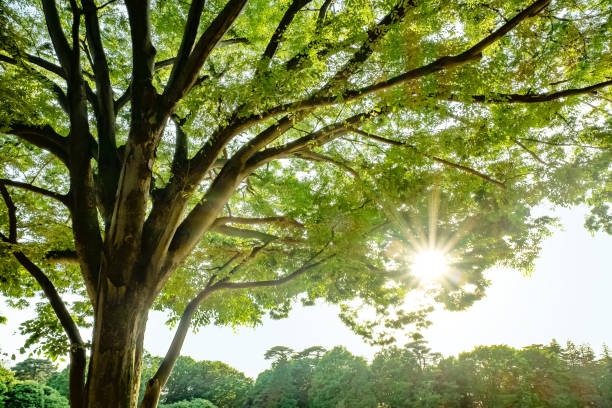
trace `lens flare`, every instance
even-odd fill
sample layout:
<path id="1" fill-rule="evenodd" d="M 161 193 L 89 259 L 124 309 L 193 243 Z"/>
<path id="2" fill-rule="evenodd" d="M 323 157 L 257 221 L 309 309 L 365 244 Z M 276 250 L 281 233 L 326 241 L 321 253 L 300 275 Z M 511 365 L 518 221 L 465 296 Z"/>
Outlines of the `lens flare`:
<path id="1" fill-rule="evenodd" d="M 413 256 L 411 270 L 414 275 L 422 280 L 434 280 L 445 274 L 449 270 L 448 261 L 445 253 L 439 250 L 426 250 L 419 252 Z"/>

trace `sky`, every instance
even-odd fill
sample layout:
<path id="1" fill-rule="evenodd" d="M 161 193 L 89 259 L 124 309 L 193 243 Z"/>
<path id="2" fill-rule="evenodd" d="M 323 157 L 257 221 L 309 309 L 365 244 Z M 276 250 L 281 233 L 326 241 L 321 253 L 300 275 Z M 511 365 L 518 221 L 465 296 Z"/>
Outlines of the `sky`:
<path id="1" fill-rule="evenodd" d="M 487 276 L 492 282 L 486 298 L 465 311 L 457 312 L 438 310 L 431 315 L 433 324 L 424 334 L 432 350 L 447 355 L 468 351 L 479 345 L 505 344 L 516 347 L 548 343 L 554 338 L 561 343 L 571 340 L 576 343 L 590 343 L 597 352 L 601 352 L 603 343 L 612 344 L 612 327 L 609 315 L 612 308 L 612 236 L 602 233 L 592 235 L 583 228 L 585 212 L 583 208 L 557 209 L 554 214 L 560 218 L 563 230 L 558 230 L 546 240 L 532 276 L 525 276 L 516 270 L 498 269 L 488 271 Z M 296 306 L 288 318 L 280 321 L 267 319 L 257 329 L 241 328 L 235 331 L 230 328 L 207 327 L 188 335 L 182 353 L 196 359 L 220 360 L 254 377 L 270 365 L 262 356 L 266 350 L 278 344 L 300 350 L 317 344 L 329 348 L 341 344 L 354 354 L 371 359 L 379 348 L 370 347 L 343 325 L 337 315 L 337 307 L 321 304 L 314 307 Z M 164 317 L 161 313 L 155 312 L 150 315 L 145 347 L 155 355 L 164 355 L 172 335 L 163 325 Z"/>
<path id="2" fill-rule="evenodd" d="M 505 269 L 488 270 L 486 277 L 492 281 L 486 298 L 478 302 L 466 311 L 456 312 L 437 310 L 430 316 L 434 324 L 423 333 L 432 350 L 447 355 L 468 351 L 479 345 L 505 344 L 516 347 L 548 343 L 554 338 L 561 343 L 571 340 L 576 343 L 589 343 L 597 352 L 601 352 L 603 343 L 612 344 L 612 327 L 609 316 L 612 306 L 612 236 L 602 233 L 592 235 L 583 228 L 585 210 L 581 208 L 555 210 L 554 215 L 560 217 L 563 230 L 558 230 L 544 242 L 532 276 L 524 276 L 521 272 Z M 264 324 L 256 328 L 237 328 L 205 327 L 187 336 L 182 353 L 198 360 L 220 360 L 254 378 L 270 365 L 263 357 L 266 350 L 277 345 L 288 346 L 297 351 L 316 345 L 330 348 L 342 344 L 352 353 L 370 359 L 380 349 L 366 344 L 346 327 L 337 316 L 337 308 L 326 304 L 310 307 L 296 306 L 287 319 L 279 320 L 264 319 Z M 19 323 L 28 317 L 28 312 L 15 312 L 0 303 L 0 314 L 9 317 L 9 322 L 0 328 L 0 347 L 3 352 L 16 355 L 24 340 L 16 332 Z M 154 355 L 164 355 L 174 332 L 164 325 L 165 317 L 161 312 L 150 312 L 145 348 Z"/>

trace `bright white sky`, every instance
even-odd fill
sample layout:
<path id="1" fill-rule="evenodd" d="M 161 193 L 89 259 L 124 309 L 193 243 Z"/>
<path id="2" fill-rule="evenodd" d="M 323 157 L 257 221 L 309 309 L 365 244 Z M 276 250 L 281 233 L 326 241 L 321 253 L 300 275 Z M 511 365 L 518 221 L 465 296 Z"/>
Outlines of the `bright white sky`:
<path id="1" fill-rule="evenodd" d="M 487 297 L 466 311 L 460 312 L 436 311 L 432 317 L 434 324 L 424 334 L 433 350 L 447 355 L 469 350 L 478 345 L 505 344 L 518 347 L 534 344 L 547 344 L 553 337 L 562 343 L 569 340 L 579 343 L 590 343 L 598 353 L 604 343 L 612 344 L 612 327 L 609 316 L 612 305 L 612 237 L 602 233 L 591 236 L 583 227 L 584 209 L 561 209 L 554 213 L 561 218 L 564 231 L 558 231 L 545 242 L 533 276 L 525 277 L 519 272 L 508 270 L 491 270 L 487 276 L 492 282 Z M 188 335 L 183 348 L 183 355 L 188 355 L 198 360 L 220 360 L 254 377 L 270 365 L 262 357 L 266 350 L 279 344 L 300 350 L 317 344 L 329 348 L 342 344 L 353 353 L 370 359 L 378 349 L 367 345 L 342 324 L 337 315 L 337 309 L 331 306 L 320 305 L 308 308 L 296 307 L 288 318 L 280 321 L 265 320 L 263 325 L 255 329 L 243 328 L 234 331 L 230 328 L 207 327 Z M 172 332 L 162 323 L 166 320 L 161 313 L 151 312 L 144 347 L 155 355 L 163 355 L 172 338 Z M 9 317 L 9 323 L 1 328 L 3 335 L 0 345 L 3 353 L 17 353 L 23 339 L 15 333 L 19 322 L 27 318 L 26 314 L 8 310 L 0 303 L 0 313 Z"/>

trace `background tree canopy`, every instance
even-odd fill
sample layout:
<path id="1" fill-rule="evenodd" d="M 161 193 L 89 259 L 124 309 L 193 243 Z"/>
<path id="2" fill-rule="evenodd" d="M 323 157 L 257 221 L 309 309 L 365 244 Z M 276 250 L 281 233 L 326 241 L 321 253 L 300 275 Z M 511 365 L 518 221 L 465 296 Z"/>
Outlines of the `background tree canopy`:
<path id="1" fill-rule="evenodd" d="M 549 217 L 531 217 L 531 208 L 542 203 L 567 206 L 586 202 L 592 209 L 586 228 L 611 232 L 610 195 L 612 36 L 612 5 L 609 1 L 541 0 L 483 1 L 335 0 L 115 1 L 97 4 L 94 0 L 42 1 L 0 1 L 0 158 L 0 190 L 4 204 L 0 217 L 0 291 L 18 309 L 42 293 L 49 302 L 37 304 L 37 318 L 23 323 L 22 332 L 31 336 L 26 345 L 53 355 L 71 355 L 71 407 L 136 406 L 147 314 L 151 308 L 168 311 L 177 327 L 175 339 L 148 384 L 142 407 L 155 406 L 176 362 L 189 325 L 256 325 L 266 313 L 278 318 L 286 316 L 295 300 L 309 305 L 319 298 L 342 306 L 342 319 L 365 339 L 384 344 L 394 341 L 393 331 L 411 324 L 418 330 L 427 324 L 428 307 L 405 309 L 407 294 L 424 288 L 428 296 L 452 309 L 462 309 L 482 297 L 488 283 L 482 271 L 499 263 L 530 272 L 541 241 L 555 221 Z M 426 250 L 443 252 L 450 262 L 446 275 L 434 281 L 417 276 L 410 268 L 419 254 Z M 88 378 L 85 382 L 86 348 L 78 329 L 93 327 Z M 359 309 L 369 309 L 370 322 Z"/>
<path id="2" fill-rule="evenodd" d="M 606 348 L 599 359 L 588 345 L 576 345 L 570 342 L 562 346 L 554 340 L 548 345 L 533 345 L 518 349 L 502 345 L 477 347 L 456 357 L 445 357 L 431 351 L 421 338 L 401 347 L 390 346 L 377 353 L 370 364 L 339 346 L 327 351 L 321 347 L 312 347 L 297 353 L 284 346 L 274 347 L 271 351 L 282 349 L 288 352 L 273 362 L 271 368 L 259 374 L 255 383 L 222 362 L 196 361 L 188 357 L 179 357 L 177 365 L 163 391 L 160 408 L 358 408 L 369 406 L 384 408 L 464 408 L 489 407 L 510 408 L 519 406 L 523 408 L 608 408 L 612 402 L 612 361 Z M 11 371 L 0 367 L 0 408 L 67 408 L 68 387 L 59 378 L 67 377 L 70 372 L 67 368 L 44 382 L 20 381 L 11 376 Z M 151 375 L 146 369 L 161 358 L 145 355 L 143 379 Z M 230 389 L 221 384 L 241 384 Z"/>

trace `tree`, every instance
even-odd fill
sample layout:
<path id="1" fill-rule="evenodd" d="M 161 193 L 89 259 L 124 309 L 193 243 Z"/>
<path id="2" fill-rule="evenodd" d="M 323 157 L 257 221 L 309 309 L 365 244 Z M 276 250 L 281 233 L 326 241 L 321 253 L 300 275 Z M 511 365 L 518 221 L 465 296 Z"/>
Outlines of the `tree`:
<path id="1" fill-rule="evenodd" d="M 218 408 L 210 401 L 198 398 L 199 399 L 195 399 L 188 401 L 183 401 L 170 404 L 161 404 L 159 408 Z"/>
<path id="2" fill-rule="evenodd" d="M 10 388 L 3 396 L 4 404 L 3 406 L 7 408 L 69 408 L 68 400 L 62 396 L 52 388 L 30 381 L 17 383 Z"/>
<path id="3" fill-rule="evenodd" d="M 599 405 L 604 406 L 612 404 L 612 359 L 610 356 L 608 346 L 604 346 L 604 353 L 603 357 L 600 361 L 601 369 L 601 375 L 597 382 L 598 390 L 599 388 L 600 400 Z"/>
<path id="4" fill-rule="evenodd" d="M 2 401 L 2 396 L 15 381 L 14 373 L 0 365 L 0 401 Z"/>
<path id="5" fill-rule="evenodd" d="M 372 373 L 363 358 L 354 356 L 342 347 L 335 347 L 323 356 L 316 366 L 312 375 L 312 380 L 309 392 L 309 408 L 373 408 L 378 407 L 372 384 Z"/>
<path id="6" fill-rule="evenodd" d="M 38 382 L 44 382 L 54 374 L 56 370 L 52 362 L 45 359 L 39 359 L 29 358 L 16 364 L 12 369 L 17 379 L 22 380 L 30 380 Z"/>
<path id="7" fill-rule="evenodd" d="M 137 402 L 147 315 L 152 307 L 175 313 L 176 335 L 156 373 L 148 381 L 141 407 L 155 407 L 191 324 L 258 324 L 263 314 L 286 317 L 293 300 L 311 304 L 318 298 L 344 304 L 357 297 L 381 314 L 382 328 L 356 320 L 350 310 L 343 310 L 344 320 L 371 341 L 391 342 L 392 330 L 407 324 L 423 325 L 424 313 L 398 311 L 406 294 L 421 283 L 408 269 L 416 252 L 425 249 L 445 249 L 452 268 L 432 294 L 453 310 L 465 307 L 483 296 L 487 283 L 481 271 L 500 262 L 528 271 L 552 219 L 531 217 L 529 208 L 545 200 L 561 206 L 585 202 L 593 208 L 588 228 L 609 230 L 610 90 L 610 3 L 597 1 L 543 0 L 418 2 L 407 0 L 358 1 L 300 0 L 267 2 L 242 0 L 173 2 L 72 0 L 68 2 L 11 0 L 0 3 L 0 131 L 0 190 L 5 206 L 0 219 L 2 295 L 15 299 L 43 294 L 50 304 L 40 309 L 41 318 L 23 326 L 35 342 L 50 334 L 43 352 L 70 355 L 70 406 L 133 408 Z M 86 379 L 86 346 L 79 333 L 94 321 Z M 83 298 L 69 305 L 61 296 L 70 292 Z"/>
<path id="8" fill-rule="evenodd" d="M 260 373 L 249 397 L 246 407 L 279 408 L 297 408 L 305 405 L 300 405 L 300 394 L 299 384 L 293 377 L 296 373 L 295 367 L 299 369 L 304 367 L 289 362 L 285 362 L 280 364 L 274 365 L 272 369 Z M 298 378 L 304 377 L 300 375 Z"/>
<path id="9" fill-rule="evenodd" d="M 371 366 L 373 381 L 373 390 L 379 403 L 386 407 L 393 408 L 411 407 L 420 408 L 441 406 L 440 397 L 434 388 L 435 379 L 433 369 L 439 359 L 436 355 L 432 355 L 421 338 L 406 345 L 402 349 L 395 347 L 387 348 L 376 354 Z"/>
<path id="10" fill-rule="evenodd" d="M 313 372 L 326 350 L 320 346 L 309 347 L 299 352 L 295 352 L 290 348 L 283 346 L 276 346 L 266 351 L 264 358 L 272 361 L 272 368 L 263 372 L 259 375 L 250 395 L 248 406 L 266 408 L 309 408 L 309 392 L 311 385 Z"/>
<path id="11" fill-rule="evenodd" d="M 69 397 L 69 368 L 67 367 L 62 370 L 50 376 L 46 382 L 46 385 L 56 390 L 61 395 L 67 398 Z"/>
<path id="12" fill-rule="evenodd" d="M 242 408 L 252 385 L 252 380 L 248 378 L 242 373 L 221 362 L 201 361 L 197 362 L 189 357 L 179 357 L 172 373 L 166 385 L 162 402 L 168 404 L 184 400 L 203 399 L 207 400 L 220 408 Z"/>

